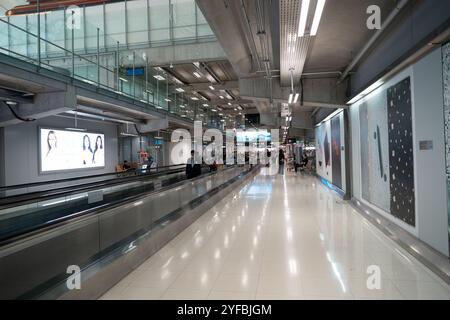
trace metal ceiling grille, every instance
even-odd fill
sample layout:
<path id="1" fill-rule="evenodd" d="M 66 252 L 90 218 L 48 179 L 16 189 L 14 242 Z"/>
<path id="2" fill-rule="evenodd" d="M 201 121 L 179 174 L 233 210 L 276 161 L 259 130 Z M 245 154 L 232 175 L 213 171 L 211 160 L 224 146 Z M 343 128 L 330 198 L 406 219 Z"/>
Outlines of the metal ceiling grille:
<path id="1" fill-rule="evenodd" d="M 280 66 L 281 86 L 290 86 L 291 69 L 293 69 L 294 84 L 297 85 L 302 74 L 309 48 L 311 42 L 311 38 L 308 34 L 302 37 L 298 37 L 298 30 L 300 15 L 300 11 L 302 0 L 280 0 Z M 307 25 L 311 24 L 312 17 L 311 12 L 313 12 L 316 5 L 316 1 L 311 1 L 311 3 L 308 14 Z"/>

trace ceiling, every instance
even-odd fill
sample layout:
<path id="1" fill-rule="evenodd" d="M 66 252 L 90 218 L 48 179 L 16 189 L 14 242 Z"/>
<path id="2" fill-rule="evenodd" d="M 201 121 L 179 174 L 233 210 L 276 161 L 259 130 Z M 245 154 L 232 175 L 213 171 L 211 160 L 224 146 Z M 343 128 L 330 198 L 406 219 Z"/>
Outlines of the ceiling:
<path id="1" fill-rule="evenodd" d="M 204 62 L 200 61 L 191 63 L 173 64 L 160 66 L 163 73 L 169 74 L 173 84 L 186 90 L 183 94 L 185 98 L 196 96 L 205 101 L 209 108 L 218 107 L 224 111 L 237 115 L 241 111 L 245 113 L 252 113 L 257 112 L 252 101 L 241 99 L 238 84 L 238 78 L 229 61 L 225 60 L 219 61 L 210 61 Z"/>
<path id="2" fill-rule="evenodd" d="M 320 25 L 318 31 L 317 36 L 313 38 L 307 57 L 304 69 L 304 73 L 331 71 L 342 71 L 350 63 L 352 59 L 364 45 L 376 30 L 369 30 L 366 26 L 366 21 L 369 15 L 366 12 L 369 5 L 378 5 L 381 10 L 382 21 L 394 8 L 396 4 L 397 0 L 328 0 L 326 3 Z"/>

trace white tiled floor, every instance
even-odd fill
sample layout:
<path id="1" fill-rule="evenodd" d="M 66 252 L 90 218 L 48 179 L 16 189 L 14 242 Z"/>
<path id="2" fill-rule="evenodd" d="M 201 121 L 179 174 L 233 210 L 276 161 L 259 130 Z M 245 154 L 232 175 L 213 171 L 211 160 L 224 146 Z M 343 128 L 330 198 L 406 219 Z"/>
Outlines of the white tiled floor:
<path id="1" fill-rule="evenodd" d="M 163 248 L 104 295 L 102 299 L 314 299 L 450 299 L 450 287 L 404 251 L 313 177 L 289 174 L 285 176 L 258 176 L 243 187 L 226 197 Z M 367 268 L 370 264 L 381 267 L 381 290 L 371 290 L 367 288 Z"/>

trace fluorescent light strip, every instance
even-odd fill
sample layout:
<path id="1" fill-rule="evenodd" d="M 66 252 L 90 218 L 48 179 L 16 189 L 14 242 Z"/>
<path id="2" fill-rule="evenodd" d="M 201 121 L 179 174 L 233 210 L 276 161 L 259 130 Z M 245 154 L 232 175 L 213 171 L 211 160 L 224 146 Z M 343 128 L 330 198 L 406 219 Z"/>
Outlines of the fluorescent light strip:
<path id="1" fill-rule="evenodd" d="M 197 72 L 193 72 L 193 75 L 197 78 L 201 78 L 201 75 Z"/>
<path id="2" fill-rule="evenodd" d="M 185 92 L 185 90 L 181 88 L 176 88 L 175 90 L 178 92 Z"/>
<path id="3" fill-rule="evenodd" d="M 212 90 L 215 90 L 215 88 L 211 85 L 208 87 Z"/>
<path id="4" fill-rule="evenodd" d="M 128 82 L 128 80 L 124 78 L 120 77 L 119 76 L 119 80 L 123 81 L 124 82 Z"/>
<path id="5" fill-rule="evenodd" d="M 299 93 L 297 93 L 296 95 L 295 93 L 294 103 L 297 103 L 299 97 Z"/>
<path id="6" fill-rule="evenodd" d="M 318 0 L 312 26 L 310 34 L 312 35 L 310 36 L 315 36 L 317 33 L 321 18 L 324 8 L 326 1 L 327 0 Z"/>
<path id="7" fill-rule="evenodd" d="M 310 0 L 303 0 L 302 3 L 300 15 L 299 25 L 298 34 L 299 37 L 303 37 L 305 34 L 306 25 L 308 14 L 309 7 L 310 3 Z"/>
<path id="8" fill-rule="evenodd" d="M 384 84 L 384 81 L 382 80 L 378 80 L 378 81 L 374 83 L 360 93 L 349 101 L 348 100 L 347 104 L 350 105 L 355 103 L 364 97 L 368 95 L 377 89 Z"/>
<path id="9" fill-rule="evenodd" d="M 130 133 L 122 132 L 121 131 L 120 135 L 125 136 L 134 137 L 138 137 L 138 135 Z"/>
<path id="10" fill-rule="evenodd" d="M 83 132 L 87 131 L 87 129 L 81 128 L 65 128 L 65 130 L 72 131 L 76 131 Z"/>
<path id="11" fill-rule="evenodd" d="M 293 96 L 294 96 L 292 92 L 289 96 L 289 100 L 288 103 L 291 104 L 293 100 Z"/>
<path id="12" fill-rule="evenodd" d="M 160 75 L 155 75 L 154 78 L 161 81 L 161 80 L 165 80 L 165 78 Z"/>

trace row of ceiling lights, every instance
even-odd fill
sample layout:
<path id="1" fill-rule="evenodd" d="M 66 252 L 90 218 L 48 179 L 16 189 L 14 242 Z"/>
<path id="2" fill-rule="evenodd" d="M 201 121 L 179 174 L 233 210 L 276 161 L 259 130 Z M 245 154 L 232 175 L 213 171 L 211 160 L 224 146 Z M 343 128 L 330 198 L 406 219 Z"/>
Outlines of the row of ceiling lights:
<path id="1" fill-rule="evenodd" d="M 300 15 L 298 33 L 298 37 L 302 37 L 305 36 L 305 33 L 310 4 L 311 0 L 303 0 L 302 2 Z M 326 0 L 318 0 L 312 24 L 309 35 L 312 36 L 316 36 L 324 8 L 325 6 Z"/>
<path id="2" fill-rule="evenodd" d="M 306 36 L 306 28 L 311 0 L 302 0 L 300 12 L 299 24 L 298 29 L 298 37 L 302 37 Z M 309 36 L 316 36 L 318 31 L 319 26 L 323 12 L 327 0 L 318 0 L 315 10 L 313 21 L 310 29 Z M 298 102 L 299 94 L 294 91 L 293 74 L 293 68 L 290 69 L 291 75 L 291 90 L 289 96 L 288 103 L 290 104 L 294 103 L 294 104 Z"/>

